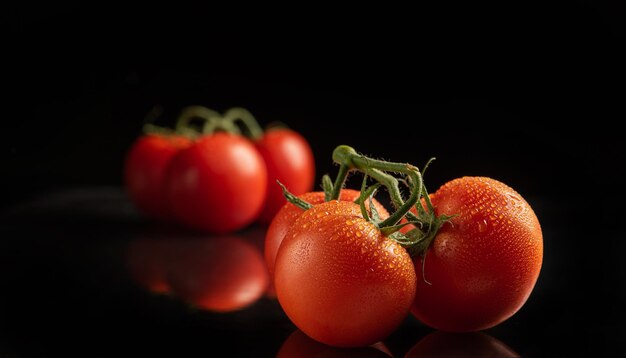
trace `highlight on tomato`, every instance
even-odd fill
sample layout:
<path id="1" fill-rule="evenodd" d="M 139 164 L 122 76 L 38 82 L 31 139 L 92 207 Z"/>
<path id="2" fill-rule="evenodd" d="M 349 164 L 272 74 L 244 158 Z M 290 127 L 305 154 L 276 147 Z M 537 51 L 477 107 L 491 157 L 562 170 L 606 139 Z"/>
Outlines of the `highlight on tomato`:
<path id="1" fill-rule="evenodd" d="M 529 205 L 511 188 L 491 178 L 467 177 L 453 180 L 431 195 L 427 192 L 420 170 L 411 164 L 387 162 L 366 157 L 347 146 L 337 146 L 332 159 L 341 167 L 334 182 L 324 176 L 324 202 L 319 203 L 322 194 L 294 196 L 285 189 L 285 196 L 294 207 L 283 206 L 287 213 L 276 236 L 266 236 L 266 265 L 272 266 L 272 252 L 276 250 L 273 272 L 277 300 L 291 321 L 308 336 L 325 344 L 342 347 L 364 346 L 383 339 L 396 329 L 409 312 L 433 328 L 451 332 L 477 331 L 492 327 L 511 317 L 527 300 L 539 275 L 542 258 L 542 236 L 538 220 Z M 358 203 L 337 200 L 350 171 L 362 172 L 363 180 Z M 385 218 L 381 217 L 371 201 L 379 187 L 386 187 L 395 210 Z M 399 188 L 399 182 L 406 183 L 410 190 L 406 200 Z M 376 181 L 372 186 L 368 184 L 370 178 Z"/>
<path id="2" fill-rule="evenodd" d="M 236 107 L 230 109 L 224 113 L 224 120 L 233 123 L 241 123 L 248 138 L 252 141 L 264 160 L 267 170 L 267 196 L 261 212 L 258 221 L 265 224 L 270 223 L 278 211 L 286 202 L 281 189 L 276 183 L 278 181 L 287 187 L 292 194 L 299 195 L 312 190 L 315 178 L 315 164 L 313 152 L 310 145 L 302 135 L 293 130 L 288 128 L 283 125 L 270 127 L 263 131 L 254 117 L 250 112 L 243 108 Z"/>

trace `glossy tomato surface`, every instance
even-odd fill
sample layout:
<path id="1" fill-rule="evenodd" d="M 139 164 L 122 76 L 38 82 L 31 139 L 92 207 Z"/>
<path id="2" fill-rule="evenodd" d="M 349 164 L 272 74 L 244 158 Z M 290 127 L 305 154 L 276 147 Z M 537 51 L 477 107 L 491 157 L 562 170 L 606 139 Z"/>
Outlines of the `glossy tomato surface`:
<path id="1" fill-rule="evenodd" d="M 211 233 L 229 233 L 243 228 L 256 220 L 263 206 L 266 195 L 267 173 L 263 159 L 251 143 L 241 136 L 220 132 L 199 139 L 191 146 L 177 154 L 168 169 L 167 185 L 168 195 L 173 212 L 178 221 L 191 228 Z"/>
<path id="2" fill-rule="evenodd" d="M 138 138 L 129 150 L 126 157 L 124 171 L 124 181 L 127 193 L 135 207 L 144 215 L 158 219 L 170 219 L 170 212 L 165 187 L 165 179 L 167 167 L 174 156 L 178 151 L 191 145 L 192 141 L 185 137 L 176 135 L 166 135 L 148 134 Z"/>
<path id="3" fill-rule="evenodd" d="M 530 205 L 515 190 L 500 182 L 486 177 L 463 177 L 447 183 L 431 196 L 437 214 L 457 215 L 442 227 L 425 256 L 425 263 L 420 257 L 414 261 L 417 274 L 417 294 L 411 311 L 414 315 L 428 325 L 440 330 L 457 332 L 481 330 L 495 326 L 512 316 L 527 300 L 538 278 L 542 263 L 543 251 L 543 240 L 540 224 Z"/>
<path id="4" fill-rule="evenodd" d="M 275 216 L 267 230 L 265 241 L 265 247 L 264 251 L 266 264 L 270 273 L 270 277 L 273 277 L 274 267 L 277 252 L 287 232 L 296 219 L 301 216 L 305 211 L 290 203 L 285 203 Z M 313 205 L 317 205 L 324 202 L 325 197 L 323 192 L 309 192 L 298 196 L 301 199 Z M 349 189 L 341 189 L 339 200 L 342 201 L 352 202 L 359 197 L 360 191 Z M 389 216 L 387 210 L 374 198 L 374 204 L 381 217 L 385 218 Z"/>
<path id="5" fill-rule="evenodd" d="M 397 243 L 382 235 L 374 225 L 361 217 L 359 206 L 349 202 L 330 201 L 313 207 L 300 216 L 291 227 L 280 247 L 276 258 L 274 283 L 278 300 L 285 313 L 298 328 L 317 341 L 330 345 L 344 347 L 366 346 L 384 339 L 396 329 L 408 313 L 415 296 L 416 278 L 411 259 L 406 250 Z"/>
<path id="6" fill-rule="evenodd" d="M 282 192 L 282 188 L 275 182 L 279 180 L 293 195 L 299 195 L 308 192 L 313 188 L 315 177 L 315 165 L 313 153 L 309 144 L 303 136 L 293 130 L 285 129 L 273 129 L 266 132 L 256 145 L 266 164 L 268 172 L 267 196 L 264 208 L 258 220 L 263 223 L 269 223 L 277 212 L 286 202 Z"/>

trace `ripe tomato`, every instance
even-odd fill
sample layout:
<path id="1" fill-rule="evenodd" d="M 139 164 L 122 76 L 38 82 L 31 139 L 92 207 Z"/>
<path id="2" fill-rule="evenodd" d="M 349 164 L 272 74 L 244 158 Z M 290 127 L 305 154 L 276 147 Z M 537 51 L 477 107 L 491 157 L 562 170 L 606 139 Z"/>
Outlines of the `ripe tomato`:
<path id="1" fill-rule="evenodd" d="M 275 182 L 278 180 L 287 187 L 292 194 L 299 195 L 310 191 L 313 187 L 315 176 L 315 163 L 311 148 L 306 139 L 296 132 L 288 129 L 273 129 L 266 132 L 256 143 L 256 147 L 261 154 L 266 164 L 268 173 L 267 196 L 264 208 L 258 220 L 263 223 L 269 223 L 277 212 L 286 202 L 281 187 Z"/>
<path id="2" fill-rule="evenodd" d="M 482 177 L 463 177 L 447 183 L 431 196 L 437 215 L 458 215 L 443 225 L 426 253 L 425 262 L 420 258 L 415 259 L 415 268 L 418 276 L 416 297 L 411 309 L 412 313 L 425 324 L 440 330 L 457 332 L 482 330 L 494 326 L 512 316 L 525 302 L 533 289 L 541 268 L 543 251 L 542 233 L 538 219 L 529 204 L 513 189 L 496 180 Z"/>
<path id="3" fill-rule="evenodd" d="M 266 264 L 270 273 L 270 278 L 273 278 L 275 260 L 277 252 L 288 230 L 298 217 L 305 212 L 291 203 L 286 203 L 275 216 L 268 228 L 265 239 L 265 247 L 264 251 Z M 324 203 L 325 197 L 324 192 L 309 192 L 298 196 L 299 198 L 313 205 Z M 352 202 L 359 197 L 360 191 L 349 189 L 341 189 L 339 200 L 342 201 Z M 382 218 L 387 218 L 389 215 L 386 209 L 374 198 L 374 205 Z"/>
<path id="4" fill-rule="evenodd" d="M 146 134 L 138 138 L 127 153 L 124 171 L 124 179 L 126 190 L 135 207 L 146 216 L 162 220 L 170 218 L 168 205 L 164 187 L 166 169 L 171 160 L 178 151 L 191 145 L 192 141 L 183 136 L 175 135 Z"/>
<path id="5" fill-rule="evenodd" d="M 398 243 L 387 238 L 370 222 L 361 217 L 359 206 L 350 202 L 330 201 L 306 210 L 291 226 L 277 253 L 275 265 L 275 287 L 278 300 L 284 311 L 295 325 L 313 339 L 329 345 L 347 347 L 370 345 L 385 338 L 398 327 L 408 313 L 415 296 L 416 276 L 410 256 Z"/>
<path id="6" fill-rule="evenodd" d="M 276 356 L 278 358 L 290 358 L 295 357 L 304 358 L 323 357 L 330 358 L 335 357 L 339 358 L 346 357 L 353 357 L 357 358 L 362 357 L 392 357 L 392 355 L 382 341 L 368 347 L 348 348 L 339 348 L 326 345 L 318 342 L 310 338 L 300 330 L 296 330 L 285 340 Z"/>
<path id="7" fill-rule="evenodd" d="M 227 312 L 241 309 L 250 305 L 258 300 L 264 293 L 269 281 L 267 273 L 260 250 L 256 248 L 251 244 L 236 236 L 228 237 L 204 238 L 190 238 L 186 240 L 178 240 L 175 248 L 169 255 L 167 274 L 167 280 L 173 293 L 184 301 L 197 307 L 218 312 Z"/>
<path id="8" fill-rule="evenodd" d="M 500 357 L 504 358 L 509 357 L 521 357 L 516 352 L 500 341 L 492 337 L 480 332 L 462 333 L 452 333 L 437 331 L 429 334 L 412 347 L 404 358 L 435 357 Z"/>
<path id="9" fill-rule="evenodd" d="M 267 172 L 261 156 L 250 142 L 242 136 L 219 132 L 202 137 L 189 147 L 179 152 L 171 161 L 167 174 L 167 190 L 173 213 L 180 222 L 192 228 L 213 233 L 229 233 L 242 228 L 256 220 L 262 208 L 266 196 Z"/>

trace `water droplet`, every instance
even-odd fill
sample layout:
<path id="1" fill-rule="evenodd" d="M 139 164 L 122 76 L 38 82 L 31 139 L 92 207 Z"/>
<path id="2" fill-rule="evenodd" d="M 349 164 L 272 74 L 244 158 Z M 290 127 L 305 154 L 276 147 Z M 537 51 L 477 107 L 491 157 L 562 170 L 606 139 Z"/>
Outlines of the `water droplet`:
<path id="1" fill-rule="evenodd" d="M 350 220 L 346 220 L 345 223 L 345 224 L 350 226 L 354 224 L 354 222 Z"/>
<path id="2" fill-rule="evenodd" d="M 362 235 L 360 231 L 357 231 L 356 234 L 357 237 L 362 237 Z"/>
<path id="3" fill-rule="evenodd" d="M 481 233 L 486 231 L 488 227 L 488 224 L 486 220 L 482 220 L 484 221 L 478 223 L 478 231 L 481 232 Z"/>
<path id="4" fill-rule="evenodd" d="M 497 206 L 495 203 L 491 203 L 490 205 L 493 209 L 494 208 Z"/>

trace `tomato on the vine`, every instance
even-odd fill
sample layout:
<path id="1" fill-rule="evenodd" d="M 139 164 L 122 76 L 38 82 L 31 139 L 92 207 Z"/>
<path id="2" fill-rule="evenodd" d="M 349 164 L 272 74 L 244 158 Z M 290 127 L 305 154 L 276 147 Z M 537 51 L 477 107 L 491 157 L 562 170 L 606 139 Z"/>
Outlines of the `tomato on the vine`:
<path id="1" fill-rule="evenodd" d="M 203 136 L 186 149 L 180 151 L 172 160 L 167 171 L 167 193 L 173 214 L 182 223 L 191 228 L 212 233 L 226 233 L 235 231 L 244 227 L 256 220 L 262 208 L 266 195 L 267 171 L 262 158 L 251 142 L 239 135 L 222 132 Z"/>
<path id="2" fill-rule="evenodd" d="M 542 232 L 538 219 L 529 204 L 515 190 L 500 182 L 486 177 L 464 177 L 447 182 L 431 196 L 436 215 L 453 215 L 448 223 L 443 224 L 424 256 L 416 257 L 415 268 L 418 277 L 417 292 L 411 311 L 420 320 L 430 326 L 441 330 L 457 332 L 481 330 L 495 326 L 512 316 L 527 300 L 537 280 L 542 264 L 543 249 Z"/>
<path id="3" fill-rule="evenodd" d="M 402 321 L 407 315 L 415 296 L 416 278 L 411 259 L 406 250 L 396 242 L 384 236 L 376 226 L 362 217 L 360 206 L 350 202 L 332 200 L 315 206 L 307 210 L 292 224 L 277 253 L 274 274 L 274 281 L 277 297 L 285 312 L 295 325 L 312 338 L 329 345 L 346 347 L 370 345 L 387 337 Z"/>
<path id="4" fill-rule="evenodd" d="M 315 176 L 315 164 L 311 147 L 303 136 L 292 130 L 284 128 L 277 128 L 266 131 L 255 143 L 265 162 L 268 171 L 267 196 L 263 210 L 259 218 L 260 223 L 269 223 L 280 209 L 286 202 L 281 189 L 276 180 L 284 184 L 292 194 L 297 195 L 304 194 L 313 188 Z"/>
<path id="5" fill-rule="evenodd" d="M 127 153 L 124 170 L 124 181 L 126 190 L 134 206 L 143 214 L 154 219 L 169 220 L 171 216 L 165 190 L 165 174 L 168 166 L 173 157 L 181 150 L 190 146 L 192 141 L 186 137 L 176 134 L 146 134 L 137 139 Z"/>
<path id="6" fill-rule="evenodd" d="M 266 264 L 271 278 L 273 278 L 275 260 L 279 248 L 283 240 L 289 229 L 299 216 L 300 217 L 305 211 L 291 203 L 287 202 L 277 213 L 268 228 L 265 238 L 265 246 L 264 251 Z M 300 195 L 299 198 L 313 205 L 317 205 L 325 202 L 325 192 L 310 192 Z M 342 189 L 338 200 L 342 201 L 353 202 L 361 195 L 360 191 L 349 189 Z M 382 218 L 387 218 L 389 215 L 386 209 L 374 198 L 373 203 Z"/>

